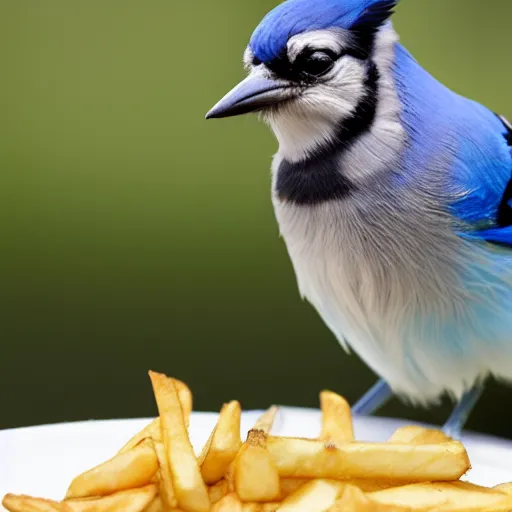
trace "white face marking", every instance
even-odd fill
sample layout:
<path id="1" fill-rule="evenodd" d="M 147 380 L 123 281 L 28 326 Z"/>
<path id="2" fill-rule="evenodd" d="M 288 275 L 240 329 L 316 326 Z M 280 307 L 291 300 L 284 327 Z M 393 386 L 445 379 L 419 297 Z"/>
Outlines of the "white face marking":
<path id="1" fill-rule="evenodd" d="M 279 154 L 291 162 L 301 160 L 317 147 L 332 138 L 335 134 L 335 127 L 342 120 L 351 116 L 365 93 L 363 85 L 365 77 L 364 65 L 352 57 L 344 57 L 339 59 L 333 69 L 327 76 L 327 80 L 322 83 L 301 90 L 299 96 L 291 102 L 284 104 L 277 110 L 268 111 L 263 113 L 263 118 L 271 127 L 279 142 Z"/>
<path id="2" fill-rule="evenodd" d="M 300 53 L 306 48 L 317 49 L 325 49 L 330 50 L 337 54 L 341 53 L 344 49 L 348 47 L 353 38 L 349 31 L 340 29 L 333 29 L 329 30 L 319 30 L 297 35 L 291 38 L 287 44 L 287 54 L 290 62 L 294 62 Z"/>
<path id="3" fill-rule="evenodd" d="M 254 56 L 252 51 L 250 47 L 246 47 L 243 57 L 243 65 L 246 71 L 246 72 L 250 73 L 253 69 L 255 67 L 253 64 L 253 60 Z"/>
<path id="4" fill-rule="evenodd" d="M 270 125 L 280 144 L 279 154 L 290 161 L 296 161 L 305 157 L 320 144 L 333 137 L 335 126 L 344 119 L 351 116 L 365 93 L 364 83 L 366 75 L 365 62 L 348 55 L 343 55 L 343 50 L 349 48 L 352 36 L 347 30 L 320 30 L 298 35 L 291 38 L 287 45 L 288 60 L 293 63 L 304 49 L 315 50 L 329 50 L 341 56 L 336 62 L 333 68 L 314 85 L 297 88 L 298 96 L 291 102 L 285 103 L 276 110 L 271 109 L 263 113 L 262 119 Z M 252 55 L 250 50 L 245 53 L 244 61 L 253 71 L 264 66 L 255 66 L 251 65 Z"/>
<path id="5" fill-rule="evenodd" d="M 375 119 L 371 129 L 360 137 L 344 155 L 340 163 L 347 175 L 353 182 L 362 184 L 377 173 L 383 168 L 389 169 L 396 166 L 396 159 L 399 155 L 406 138 L 405 131 L 400 119 L 401 106 L 397 95 L 393 76 L 394 46 L 398 39 L 397 33 L 389 26 L 382 29 L 378 34 L 376 39 L 373 59 L 379 71 L 379 94 Z"/>

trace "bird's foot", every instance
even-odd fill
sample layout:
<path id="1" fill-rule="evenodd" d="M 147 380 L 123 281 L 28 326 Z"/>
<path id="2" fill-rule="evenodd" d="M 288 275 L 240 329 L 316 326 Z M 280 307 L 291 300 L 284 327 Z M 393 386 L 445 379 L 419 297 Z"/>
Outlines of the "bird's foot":
<path id="1" fill-rule="evenodd" d="M 466 423 L 468 418 L 482 394 L 484 387 L 480 382 L 472 387 L 469 391 L 465 392 L 458 404 L 457 404 L 449 418 L 442 428 L 442 431 L 448 436 L 456 440 L 461 440 L 462 431 Z M 376 384 L 363 395 L 352 408 L 353 415 L 368 416 L 373 414 L 390 400 L 393 396 L 393 392 L 387 383 L 381 378 Z"/>
<path id="2" fill-rule="evenodd" d="M 366 392 L 352 408 L 352 413 L 355 415 L 371 415 L 388 402 L 393 397 L 393 392 L 387 383 L 381 378 L 371 389 Z"/>
<path id="3" fill-rule="evenodd" d="M 456 440 L 461 440 L 462 431 L 466 423 L 469 416 L 482 394 L 484 389 L 483 384 L 477 383 L 469 391 L 465 392 L 460 401 L 455 408 L 448 420 L 442 428 L 443 432 L 448 436 Z"/>

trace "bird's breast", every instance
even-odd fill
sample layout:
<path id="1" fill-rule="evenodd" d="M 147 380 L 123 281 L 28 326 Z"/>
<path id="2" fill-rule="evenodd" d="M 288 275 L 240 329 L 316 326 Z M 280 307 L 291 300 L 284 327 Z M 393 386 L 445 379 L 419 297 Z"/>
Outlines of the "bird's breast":
<path id="1" fill-rule="evenodd" d="M 372 369 L 400 389 L 412 394 L 422 387 L 410 379 L 409 336 L 415 329 L 415 322 L 426 318 L 441 319 L 449 314 L 450 307 L 463 303 L 464 290 L 460 286 L 458 260 L 460 249 L 457 238 L 444 222 L 428 209 L 406 212 L 408 204 L 391 204 L 376 195 L 371 210 L 361 204 L 357 196 L 338 201 L 329 201 L 313 206 L 298 205 L 282 201 L 275 195 L 274 200 L 276 216 L 296 274 L 301 295 L 310 301 L 342 344 L 349 344 Z"/>

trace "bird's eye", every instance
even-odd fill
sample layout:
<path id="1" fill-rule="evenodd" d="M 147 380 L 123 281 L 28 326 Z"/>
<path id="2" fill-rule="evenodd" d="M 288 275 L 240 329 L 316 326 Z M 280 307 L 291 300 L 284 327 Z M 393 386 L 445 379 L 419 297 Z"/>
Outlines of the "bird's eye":
<path id="1" fill-rule="evenodd" d="M 333 68 L 335 59 L 333 55 L 323 51 L 313 51 L 315 52 L 310 52 L 301 56 L 297 59 L 296 64 L 301 72 L 312 77 L 319 77 L 325 74 Z"/>

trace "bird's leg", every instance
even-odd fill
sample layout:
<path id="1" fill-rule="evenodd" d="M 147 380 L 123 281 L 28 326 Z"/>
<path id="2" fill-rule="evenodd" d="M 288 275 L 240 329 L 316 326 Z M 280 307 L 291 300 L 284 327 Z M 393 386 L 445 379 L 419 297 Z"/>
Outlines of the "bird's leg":
<path id="1" fill-rule="evenodd" d="M 480 383 L 473 386 L 469 391 L 465 392 L 460 401 L 455 408 L 448 420 L 443 427 L 443 432 L 450 437 L 454 439 L 459 440 L 461 436 L 462 430 L 469 416 L 482 394 L 485 387 Z"/>
<path id="2" fill-rule="evenodd" d="M 381 378 L 371 389 L 367 391 L 365 395 L 352 407 L 352 413 L 356 415 L 372 415 L 377 410 L 390 400 L 393 395 L 392 391 L 388 384 Z"/>

